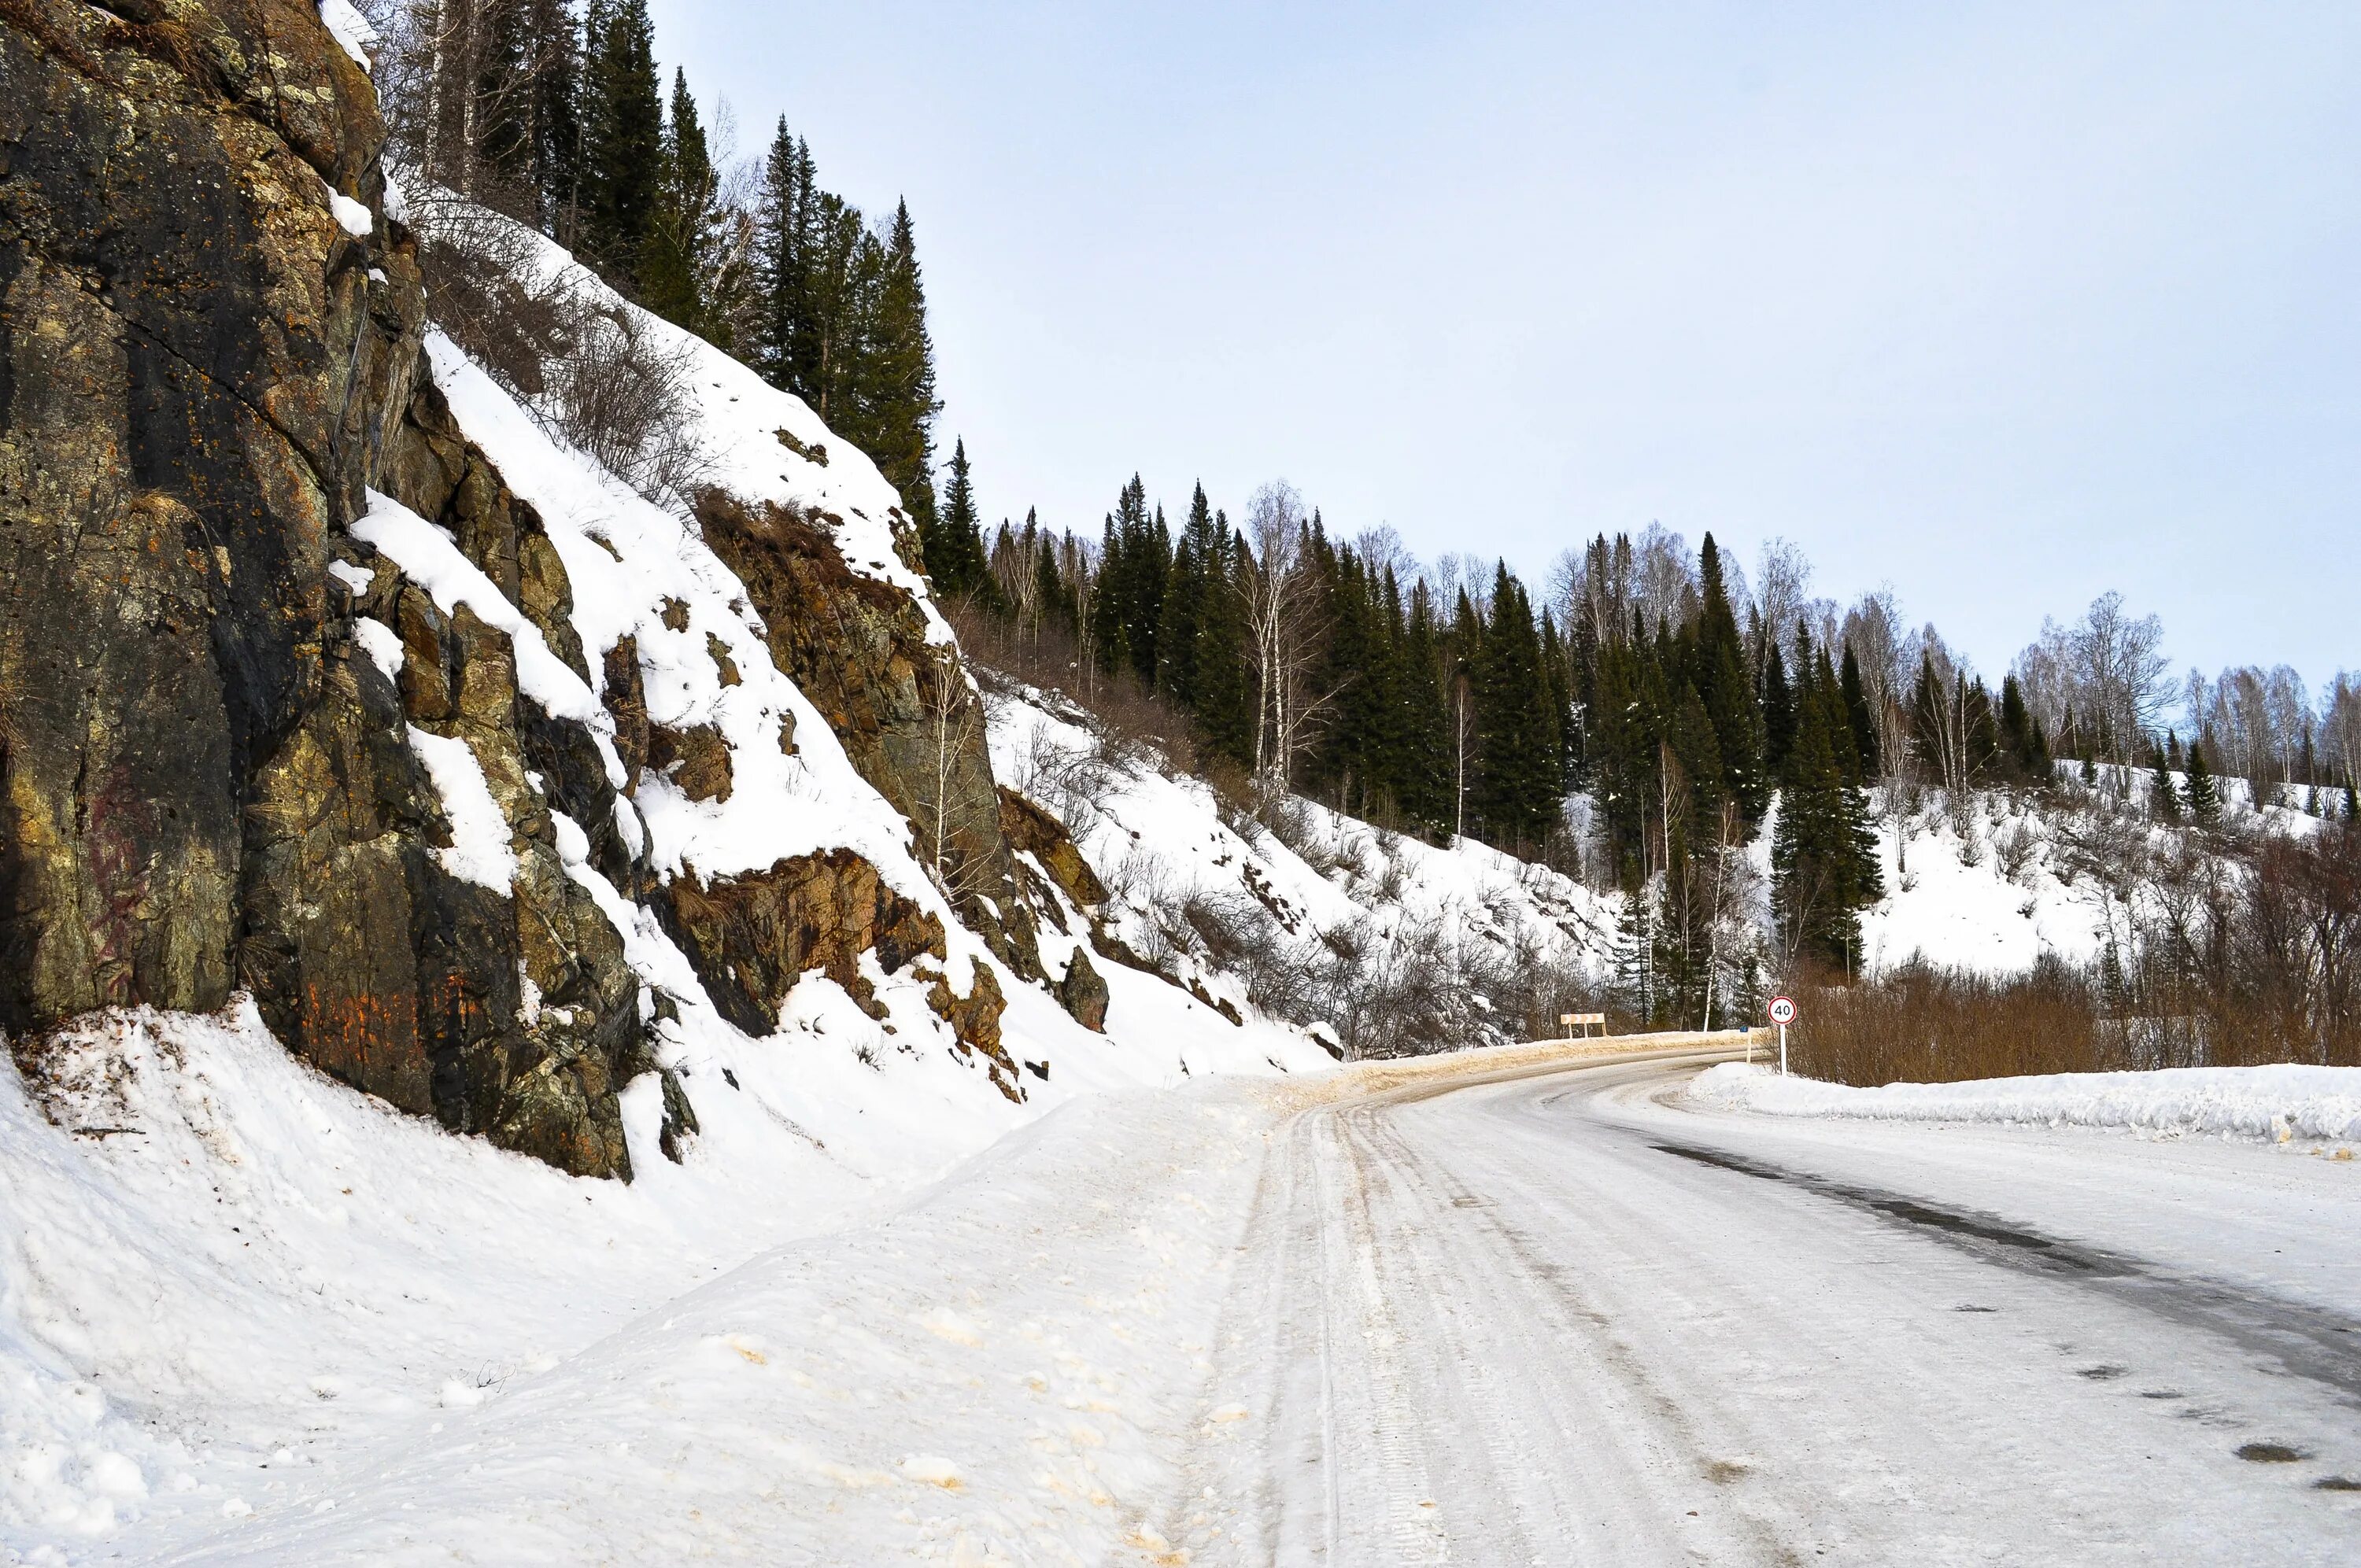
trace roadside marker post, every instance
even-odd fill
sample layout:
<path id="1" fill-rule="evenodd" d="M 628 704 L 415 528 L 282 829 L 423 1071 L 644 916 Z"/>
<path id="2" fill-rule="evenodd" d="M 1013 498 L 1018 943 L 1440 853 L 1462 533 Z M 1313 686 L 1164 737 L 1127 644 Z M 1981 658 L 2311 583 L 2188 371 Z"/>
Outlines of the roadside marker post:
<path id="1" fill-rule="evenodd" d="M 1788 1076 L 1788 1058 L 1786 1034 L 1787 1026 L 1798 1015 L 1795 1004 L 1788 996 L 1781 995 L 1773 999 L 1769 1005 L 1769 1017 L 1779 1029 L 1780 1070 L 1782 1077 Z"/>

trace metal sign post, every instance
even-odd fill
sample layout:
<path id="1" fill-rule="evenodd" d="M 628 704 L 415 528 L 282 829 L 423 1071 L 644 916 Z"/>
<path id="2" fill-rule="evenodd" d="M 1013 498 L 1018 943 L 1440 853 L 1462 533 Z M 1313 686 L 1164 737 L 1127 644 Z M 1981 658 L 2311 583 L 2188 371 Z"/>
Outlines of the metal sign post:
<path id="1" fill-rule="evenodd" d="M 1780 1070 L 1782 1077 L 1788 1076 L 1787 1026 L 1798 1015 L 1795 1004 L 1788 996 L 1781 995 L 1773 999 L 1769 1006 L 1769 1017 L 1779 1029 Z"/>

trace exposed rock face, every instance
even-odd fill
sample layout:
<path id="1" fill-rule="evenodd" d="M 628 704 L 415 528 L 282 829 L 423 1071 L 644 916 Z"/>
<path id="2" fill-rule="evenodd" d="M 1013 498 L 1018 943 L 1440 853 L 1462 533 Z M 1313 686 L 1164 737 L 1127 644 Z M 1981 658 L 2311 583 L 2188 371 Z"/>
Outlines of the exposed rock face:
<path id="1" fill-rule="evenodd" d="M 377 485 L 445 524 L 578 670 L 563 569 L 550 543 L 419 381 L 423 302 L 407 238 L 379 219 L 367 239 L 344 231 L 330 192 L 376 211 L 380 131 L 368 83 L 302 0 L 117 5 L 115 16 L 60 0 L 0 4 L 0 1021 L 18 1046 L 74 1014 L 115 1003 L 212 1011 L 245 986 L 290 1047 L 395 1103 L 585 1174 L 629 1174 L 615 1089 L 643 1064 L 637 987 L 611 929 L 560 863 L 548 810 L 553 799 L 585 827 L 598 860 L 628 879 L 603 764 L 588 735 L 519 697 L 509 639 L 464 610 L 451 618 L 342 532 Z M 457 879 L 434 854 L 450 839 L 435 786 L 407 739 L 410 725 L 467 743 L 511 828 L 517 872 L 505 893 Z M 354 641 L 357 614 L 395 628 L 404 652 L 399 686 Z M 333 558 L 372 570 L 361 594 L 327 571 Z"/>
<path id="2" fill-rule="evenodd" d="M 302 0 L 258 0 L 232 11 L 128 5 L 115 17 L 70 0 L 12 0 L 0 13 L 0 1025 L 19 1032 L 107 1003 L 217 1008 L 236 981 L 244 783 L 329 682 L 324 554 L 328 533 L 357 503 L 388 407 L 399 412 L 416 356 L 421 300 L 406 254 L 349 238 L 330 212 L 329 191 L 370 199 L 379 133 L 370 87 Z"/>
<path id="3" fill-rule="evenodd" d="M 860 954 L 873 950 L 884 970 L 896 971 L 922 955 L 946 959 L 945 936 L 939 921 L 884 883 L 873 865 L 855 853 L 840 850 L 779 861 L 764 872 L 706 882 L 689 873 L 674 878 L 652 901 L 676 942 L 690 955 L 718 1009 L 741 1028 L 758 1036 L 776 1029 L 781 1002 L 806 972 L 819 969 L 866 1006 L 874 990 L 859 970 Z"/>
<path id="4" fill-rule="evenodd" d="M 1108 899 L 1108 891 L 1086 861 L 1062 821 L 1018 792 L 999 785 L 999 820 L 1003 834 L 1011 850 L 1032 856 L 1053 883 L 1087 917 Z"/>
<path id="5" fill-rule="evenodd" d="M 944 842 L 944 878 L 961 916 L 1018 975 L 1043 979 L 1031 909 L 1003 837 L 997 787 L 991 773 L 982 705 L 953 652 L 928 644 L 925 617 L 917 603 L 891 585 L 848 570 L 831 535 L 815 521 L 776 505 L 752 507 L 721 491 L 707 491 L 699 499 L 697 516 L 708 543 L 742 581 L 766 625 L 772 659 L 808 696 L 840 737 L 852 763 L 917 829 L 921 861 L 931 860 L 938 824 Z M 897 546 L 913 558 L 917 546 L 896 529 Z"/>
<path id="6" fill-rule="evenodd" d="M 586 650 L 571 622 L 572 586 L 542 521 L 457 427 L 421 354 L 425 306 L 411 238 L 381 215 L 381 130 L 368 80 L 300 0 L 0 0 L 0 1025 L 31 1071 L 53 1026 L 105 1005 L 212 1012 L 244 989 L 290 1050 L 394 1104 L 581 1174 L 630 1176 L 617 1091 L 653 1064 L 642 1030 L 672 1003 L 638 984 L 617 935 L 560 853 L 560 815 L 581 831 L 591 868 L 659 913 L 728 1018 L 767 1034 L 787 990 L 815 967 L 871 1004 L 862 954 L 932 983 L 931 1004 L 1012 1099 L 1021 1093 L 998 1029 L 1005 999 L 989 970 L 953 990 L 941 926 L 850 851 L 805 857 L 738 877 L 661 883 L 617 815 L 650 770 L 700 801 L 730 798 L 732 756 L 719 730 L 651 724 L 636 646 Z M 930 838 L 941 825 L 943 878 L 961 913 L 1021 976 L 1045 979 L 973 690 L 906 594 L 848 571 L 830 535 L 791 512 L 705 500 L 704 531 L 767 620 L 773 657 L 817 702 L 862 773 Z M 432 595 L 351 532 L 376 488 L 441 526 L 570 668 L 606 695 L 612 746 L 522 693 L 509 633 Z M 437 775 L 456 754 L 480 776 L 507 831 L 497 876 L 459 857 Z M 1070 895 L 1096 887 L 1070 841 L 1022 818 L 1025 840 Z M 1079 956 L 1055 991 L 1078 1018 L 1101 1026 L 1105 985 Z M 675 1158 L 697 1127 L 694 1107 L 667 1074 L 662 1148 Z M 725 644 L 708 638 L 720 682 L 741 683 Z"/>

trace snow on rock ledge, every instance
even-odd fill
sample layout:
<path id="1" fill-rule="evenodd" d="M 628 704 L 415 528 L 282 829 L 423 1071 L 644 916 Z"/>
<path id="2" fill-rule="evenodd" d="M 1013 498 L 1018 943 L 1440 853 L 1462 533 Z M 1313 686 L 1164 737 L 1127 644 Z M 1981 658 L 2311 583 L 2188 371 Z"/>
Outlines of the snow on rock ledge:
<path id="1" fill-rule="evenodd" d="M 1778 1075 L 1762 1068 L 1723 1063 L 1700 1074 L 1686 1092 L 1689 1102 L 1702 1106 L 1794 1117 L 2076 1125 L 2131 1129 L 2159 1135 L 2206 1135 L 2286 1142 L 2361 1143 L 2361 1069 L 2287 1065 L 2035 1076 L 1937 1084 L 1898 1083 L 1866 1089 Z"/>

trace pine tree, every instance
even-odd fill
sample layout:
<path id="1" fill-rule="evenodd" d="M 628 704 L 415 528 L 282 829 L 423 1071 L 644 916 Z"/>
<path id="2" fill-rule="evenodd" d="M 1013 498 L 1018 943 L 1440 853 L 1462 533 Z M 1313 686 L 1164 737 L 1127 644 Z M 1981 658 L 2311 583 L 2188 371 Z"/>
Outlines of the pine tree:
<path id="1" fill-rule="evenodd" d="M 2208 744 L 2202 729 L 2189 747 L 2186 788 L 2188 808 L 2191 817 L 2202 828 L 2217 826 L 2221 817 L 2220 796 L 2214 778 L 2206 758 Z"/>
<path id="2" fill-rule="evenodd" d="M 1765 738 L 1764 755 L 1766 774 L 1774 780 L 1783 776 L 1794 743 L 1796 721 L 1793 692 L 1788 679 L 1784 655 L 1776 639 L 1771 640 L 1765 652 L 1763 703 Z"/>
<path id="3" fill-rule="evenodd" d="M 962 439 L 955 443 L 941 514 L 938 519 L 921 518 L 917 523 L 923 560 L 938 594 L 953 597 L 979 594 L 990 599 L 993 586 L 984 554 L 980 520 L 973 491 L 972 470 Z"/>
<path id="4" fill-rule="evenodd" d="M 1253 751 L 1253 697 L 1246 667 L 1247 628 L 1237 560 L 1244 545 L 1230 531 L 1225 515 L 1217 511 L 1213 519 L 1213 538 L 1202 566 L 1202 593 L 1197 622 L 1197 646 L 1194 660 L 1195 715 L 1199 731 L 1210 753 L 1241 769 L 1251 765 Z"/>
<path id="5" fill-rule="evenodd" d="M 2180 798 L 2169 763 L 2166 748 L 2157 744 L 2153 749 L 2149 806 L 2152 816 L 2159 822 L 2177 822 L 2181 817 Z"/>
<path id="6" fill-rule="evenodd" d="M 581 113 L 582 45 L 578 23 L 567 0 L 528 0 L 519 10 L 534 62 L 531 95 L 531 160 L 538 227 L 570 251 L 577 245 L 582 195 L 580 185 L 583 155 Z"/>
<path id="7" fill-rule="evenodd" d="M 1848 641 L 1843 650 L 1840 679 L 1843 711 L 1847 720 L 1847 734 L 1831 733 L 1830 743 L 1841 759 L 1849 738 L 1852 761 L 1847 773 L 1855 780 L 1875 780 L 1895 760 L 1882 758 L 1873 715 L 1853 648 Z"/>
<path id="8" fill-rule="evenodd" d="M 859 443 L 901 495 L 905 508 L 922 528 L 935 514 L 932 431 L 939 408 L 922 273 L 916 253 L 914 226 L 906 202 L 898 203 L 877 262 L 880 266 L 870 317 L 857 350 L 862 363 L 850 369 L 849 378 L 860 389 Z"/>
<path id="9" fill-rule="evenodd" d="M 609 280 L 631 291 L 657 207 L 663 176 L 664 132 L 663 101 L 653 57 L 652 29 L 644 0 L 592 0 L 586 17 L 586 55 L 582 97 L 584 126 L 580 248 Z"/>
<path id="10" fill-rule="evenodd" d="M 1701 600 L 1691 662 L 1691 678 L 1713 730 L 1720 775 L 1711 781 L 1711 796 L 1735 799 L 1747 821 L 1759 818 L 1768 799 L 1769 781 L 1763 770 L 1764 723 L 1746 666 L 1744 647 L 1727 593 L 1719 549 L 1708 532 L 1700 552 Z"/>
<path id="11" fill-rule="evenodd" d="M 718 334 L 706 294 L 707 278 L 715 266 L 719 216 L 717 183 L 699 115 L 682 71 L 676 70 L 663 136 L 663 152 L 656 205 L 642 245 L 636 269 L 639 299 L 647 309 L 691 332 L 714 339 Z"/>

